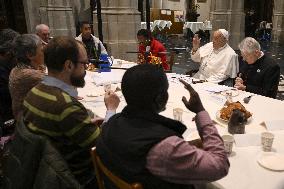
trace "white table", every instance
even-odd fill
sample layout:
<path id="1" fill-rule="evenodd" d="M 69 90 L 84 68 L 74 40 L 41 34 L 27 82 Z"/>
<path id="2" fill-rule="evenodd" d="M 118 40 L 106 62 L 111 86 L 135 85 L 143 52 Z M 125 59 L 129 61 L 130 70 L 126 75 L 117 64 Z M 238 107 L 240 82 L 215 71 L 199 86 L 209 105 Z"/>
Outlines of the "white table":
<path id="1" fill-rule="evenodd" d="M 233 150 L 236 155 L 229 157 L 231 166 L 228 175 L 222 179 L 211 184 L 208 188 L 231 189 L 284 189 L 284 172 L 276 172 L 268 170 L 262 167 L 257 163 L 257 159 L 261 152 L 260 146 L 238 147 L 234 146 Z M 284 102 L 277 100 L 257 95 L 254 95 L 248 105 L 243 103 L 242 103 L 248 111 L 252 112 L 253 116 L 251 122 L 246 127 L 246 133 L 252 133 L 259 134 L 266 130 L 264 126 L 260 125 L 263 121 L 270 120 L 278 120 L 283 119 L 284 106 Z M 185 108 L 181 100 L 182 96 L 190 97 L 188 93 L 184 88 L 177 80 L 171 79 L 169 90 L 169 99 L 167 105 L 167 109 L 163 112 L 161 114 L 168 117 L 173 118 L 172 109 L 180 106 L 184 110 L 183 121 L 188 129 L 183 135 L 186 140 L 198 138 L 198 135 L 195 127 L 195 123 L 191 120 L 195 115 Z M 95 86 L 92 79 L 93 76 L 100 73 L 88 72 L 86 78 L 86 86 L 82 89 L 78 89 L 79 95 L 85 97 L 82 102 L 85 106 L 93 111 L 98 115 L 104 117 L 106 110 L 103 99 L 103 95 L 98 97 L 88 97 L 87 94 L 91 91 L 99 91 L 103 94 L 103 90 L 101 86 Z M 212 119 L 216 121 L 216 112 L 221 109 L 225 101 L 225 97 L 220 94 L 212 94 L 205 90 L 206 87 L 216 86 L 215 84 L 207 83 L 201 83 L 192 85 L 199 94 L 205 108 L 209 113 Z M 275 137 L 273 147 L 276 151 L 276 152 L 284 154 L 284 130 L 274 131 Z M 227 128 L 225 124 L 220 123 L 216 125 L 220 135 L 227 134 Z M 233 101 L 242 101 L 243 98 L 248 96 L 251 94 L 240 90 L 239 95 L 233 98 Z M 119 113 L 126 104 L 121 92 L 117 92 L 121 99 L 121 101 L 118 110 Z M 122 76 L 125 70 L 113 70 L 110 74 Z"/>
<path id="2" fill-rule="evenodd" d="M 170 29 L 170 28 L 172 24 L 172 22 L 168 20 L 155 20 L 153 23 L 153 30 L 155 27 L 159 27 L 158 28 L 160 31 L 164 29 L 166 27 Z"/>
<path id="3" fill-rule="evenodd" d="M 203 23 L 205 22 L 185 22 L 183 28 L 183 29 L 187 29 L 188 28 L 194 33 L 195 33 L 200 30 L 212 30 L 212 26 L 210 22 L 211 21 L 206 21 L 208 22 Z"/>
<path id="4" fill-rule="evenodd" d="M 145 22 L 141 22 L 141 29 L 147 29 L 147 23 Z M 150 22 L 150 30 L 153 31 L 154 27 L 153 26 L 153 22 Z"/>

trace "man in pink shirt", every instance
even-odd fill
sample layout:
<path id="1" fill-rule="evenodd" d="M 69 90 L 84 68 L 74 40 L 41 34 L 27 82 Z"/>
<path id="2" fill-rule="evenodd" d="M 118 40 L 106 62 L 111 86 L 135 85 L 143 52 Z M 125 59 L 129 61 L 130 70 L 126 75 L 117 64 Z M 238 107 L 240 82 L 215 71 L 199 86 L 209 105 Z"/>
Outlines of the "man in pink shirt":
<path id="1" fill-rule="evenodd" d="M 181 80 L 185 87 L 190 92 L 190 99 L 182 98 L 182 100 L 188 110 L 196 113 L 195 119 L 198 131 L 204 148 L 200 149 L 190 144 L 182 138 L 182 134 L 186 130 L 186 126 L 181 122 L 158 115 L 161 111 L 165 110 L 168 98 L 168 81 L 164 72 L 155 66 L 148 64 L 143 64 L 128 69 L 124 75 L 122 81 L 122 92 L 125 98 L 127 105 L 120 114 L 114 115 L 103 127 L 101 135 L 97 142 L 97 152 L 104 164 L 114 173 L 128 182 L 138 182 L 142 183 L 144 189 L 161 188 L 165 189 L 186 188 L 194 188 L 196 184 L 203 184 L 217 180 L 227 175 L 229 167 L 229 162 L 225 152 L 223 142 L 207 112 L 205 110 L 197 92 L 188 84 Z"/>

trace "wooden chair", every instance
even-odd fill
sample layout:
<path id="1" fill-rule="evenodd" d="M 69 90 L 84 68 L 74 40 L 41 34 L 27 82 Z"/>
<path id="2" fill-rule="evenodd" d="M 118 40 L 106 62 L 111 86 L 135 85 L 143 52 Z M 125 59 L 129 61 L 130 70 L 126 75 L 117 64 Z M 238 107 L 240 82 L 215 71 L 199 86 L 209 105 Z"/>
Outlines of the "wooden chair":
<path id="1" fill-rule="evenodd" d="M 142 185 L 139 183 L 128 183 L 120 178 L 114 174 L 108 169 L 106 168 L 100 159 L 96 152 L 96 147 L 94 147 L 91 149 L 91 153 L 93 164 L 94 164 L 97 181 L 99 188 L 100 189 L 105 189 L 103 178 L 103 175 L 105 175 L 117 188 L 122 189 L 143 189 Z"/>

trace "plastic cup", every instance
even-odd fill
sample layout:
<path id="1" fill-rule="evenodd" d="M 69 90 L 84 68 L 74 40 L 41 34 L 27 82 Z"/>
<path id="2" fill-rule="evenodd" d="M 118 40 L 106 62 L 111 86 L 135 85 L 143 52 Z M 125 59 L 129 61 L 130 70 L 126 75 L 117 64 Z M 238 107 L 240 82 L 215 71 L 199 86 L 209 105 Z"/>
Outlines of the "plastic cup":
<path id="1" fill-rule="evenodd" d="M 229 135 L 223 135 L 222 138 L 224 142 L 225 152 L 228 154 L 226 155 L 230 155 L 232 152 L 234 140 L 233 136 Z"/>
<path id="2" fill-rule="evenodd" d="M 118 67 L 121 67 L 123 62 L 122 60 L 117 60 Z"/>
<path id="3" fill-rule="evenodd" d="M 265 132 L 261 133 L 261 138 L 262 148 L 264 152 L 270 152 L 272 150 L 272 146 L 274 138 L 274 134 L 273 134 L 269 132 Z"/>
<path id="4" fill-rule="evenodd" d="M 175 120 L 182 122 L 183 109 L 181 108 L 174 108 L 173 111 L 173 116 Z"/>
<path id="5" fill-rule="evenodd" d="M 102 85 L 104 86 L 104 91 L 107 92 L 111 90 L 111 82 L 106 82 Z"/>

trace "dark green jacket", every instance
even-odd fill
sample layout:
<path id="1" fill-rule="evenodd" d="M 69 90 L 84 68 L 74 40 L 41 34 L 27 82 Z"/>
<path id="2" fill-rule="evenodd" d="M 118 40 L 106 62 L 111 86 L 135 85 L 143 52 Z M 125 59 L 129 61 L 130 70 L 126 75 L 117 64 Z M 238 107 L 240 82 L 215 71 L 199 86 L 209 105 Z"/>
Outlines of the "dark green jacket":
<path id="1" fill-rule="evenodd" d="M 65 161 L 58 152 L 47 139 L 42 136 L 36 135 L 32 133 L 27 129 L 22 120 L 21 120 L 16 129 L 15 138 L 8 144 L 3 157 L 3 186 L 0 188 L 11 189 L 79 189 L 83 188 L 75 179 L 68 167 Z"/>

